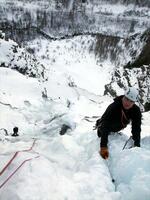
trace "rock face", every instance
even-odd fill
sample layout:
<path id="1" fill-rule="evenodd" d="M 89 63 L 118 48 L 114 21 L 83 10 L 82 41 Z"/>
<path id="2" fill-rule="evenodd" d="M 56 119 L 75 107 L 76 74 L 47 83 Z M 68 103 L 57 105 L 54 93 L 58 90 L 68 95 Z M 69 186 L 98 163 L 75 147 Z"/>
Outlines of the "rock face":
<path id="1" fill-rule="evenodd" d="M 100 35 L 97 35 L 97 41 L 95 47 L 95 53 L 100 63 L 102 63 L 107 60 L 115 66 L 111 82 L 106 85 L 105 88 L 104 94 L 109 94 L 112 96 L 116 96 L 117 94 L 114 88 L 118 87 L 118 88 L 125 88 L 128 84 L 129 86 L 136 85 L 140 90 L 140 101 L 144 106 L 145 110 L 150 110 L 150 56 L 149 58 L 150 50 L 150 28 L 142 34 L 137 34 L 133 36 L 126 38 L 122 39 L 118 37 L 108 37 Z"/>
<path id="2" fill-rule="evenodd" d="M 135 0 L 80 0 L 39 0 L 26 0 L 22 1 L 18 0 L 13 1 L 9 0 L 1 1 L 0 8 L 0 28 L 7 34 L 16 41 L 19 42 L 30 39 L 37 36 L 42 31 L 53 37 L 59 37 L 63 35 L 71 35 L 77 33 L 100 33 L 104 35 L 116 36 L 123 37 L 127 37 L 128 35 L 132 35 L 136 33 L 140 33 L 147 29 L 150 25 L 150 21 L 149 20 L 150 14 L 149 10 L 150 6 L 150 2 L 145 0 L 141 1 Z"/>
<path id="3" fill-rule="evenodd" d="M 150 29 L 148 29 L 142 34 L 136 34 L 132 36 L 126 38 L 122 38 L 111 36 L 97 35 L 95 50 L 95 54 L 99 57 L 101 61 L 104 60 L 110 59 L 111 63 L 113 63 L 116 67 L 120 65 L 124 66 L 126 68 L 130 68 L 130 69 L 134 68 L 138 68 L 142 66 L 142 65 L 146 65 L 150 64 L 150 59 L 149 55 L 150 51 Z"/>

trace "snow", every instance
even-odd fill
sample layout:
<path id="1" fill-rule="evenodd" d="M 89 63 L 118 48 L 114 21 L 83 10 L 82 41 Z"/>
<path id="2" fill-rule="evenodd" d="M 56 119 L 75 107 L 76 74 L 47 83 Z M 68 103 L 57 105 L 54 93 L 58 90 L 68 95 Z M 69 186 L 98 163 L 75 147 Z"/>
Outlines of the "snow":
<path id="1" fill-rule="evenodd" d="M 44 82 L 40 82 L 35 78 L 30 78 L 23 75 L 12 69 L 0 67 L 0 120 L 1 128 L 5 128 L 8 130 L 9 135 L 5 137 L 3 129 L 0 129 L 0 199 L 9 200 L 78 200 L 97 200 L 101 199 L 106 200 L 150 200 L 150 139 L 149 132 L 150 128 L 149 124 L 150 112 L 143 113 L 142 136 L 141 148 L 122 148 L 130 135 L 130 125 L 119 134 L 112 133 L 109 137 L 109 146 L 110 156 L 107 161 L 103 160 L 99 155 L 99 140 L 93 127 L 97 118 L 100 117 L 107 107 L 113 100 L 107 96 L 103 96 L 104 86 L 109 79 L 113 69 L 109 63 L 104 63 L 106 71 L 97 65 L 93 55 L 85 49 L 81 51 L 82 46 L 79 42 L 81 38 L 77 37 L 72 44 L 77 46 L 76 50 L 70 46 L 68 41 L 45 43 L 41 41 L 41 51 L 37 52 L 37 56 L 46 67 L 48 72 L 48 81 Z M 67 124 L 70 128 L 65 135 L 60 135 L 59 132 L 63 124 Z M 12 130 L 14 126 L 19 126 L 19 137 L 11 137 Z M 48 46 L 48 59 L 42 59 L 42 55 L 45 54 L 46 49 L 44 45 Z M 42 92 L 46 87 L 47 97 L 42 97 Z M 14 155 L 16 155 L 8 167 L 4 168 Z M 124 92 L 118 89 L 118 94 Z M 36 46 L 36 41 L 31 44 Z M 69 86 L 70 81 L 74 84 Z M 51 61 L 55 58 L 55 62 Z"/>
<path id="2" fill-rule="evenodd" d="M 34 40 L 30 46 L 31 48 L 35 48 L 38 57 L 40 57 L 42 62 L 47 69 L 48 67 L 50 72 L 49 75 L 49 79 L 54 79 L 55 85 L 59 81 L 60 87 L 61 91 L 61 84 L 66 84 L 72 81 L 76 87 L 82 88 L 88 91 L 97 95 L 103 95 L 104 86 L 110 79 L 113 67 L 107 60 L 102 66 L 97 65 L 94 54 L 90 54 L 89 50 L 94 44 L 94 38 L 90 36 L 85 37 L 81 36 L 72 39 L 68 39 L 61 41 L 54 41 L 48 42 L 45 40 Z M 52 86 L 49 85 L 50 90 Z M 93 76 L 96 79 L 92 79 Z M 40 50 L 38 49 L 40 45 Z M 67 83 L 64 82 L 67 81 Z M 103 84 L 100 83 L 103 82 Z"/>
<path id="3" fill-rule="evenodd" d="M 8 58 L 9 58 L 11 54 L 10 55 L 10 50 L 13 44 L 14 46 L 15 44 L 16 43 L 12 41 L 12 40 L 8 42 L 3 40 L 4 39 L 0 39 L 1 46 L 1 50 L 2 49 L 4 50 L 0 52 L 1 61 L 0 59 L 1 63 L 5 63 L 3 62 L 7 63 L 8 62 Z"/>

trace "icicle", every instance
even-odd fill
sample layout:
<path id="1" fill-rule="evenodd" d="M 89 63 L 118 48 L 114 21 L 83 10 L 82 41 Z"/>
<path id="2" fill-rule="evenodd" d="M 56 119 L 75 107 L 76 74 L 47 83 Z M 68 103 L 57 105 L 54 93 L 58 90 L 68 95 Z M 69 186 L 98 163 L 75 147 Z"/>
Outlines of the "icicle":
<path id="1" fill-rule="evenodd" d="M 70 12 L 73 8 L 74 0 L 70 0 L 70 2 L 68 4 L 68 11 Z"/>

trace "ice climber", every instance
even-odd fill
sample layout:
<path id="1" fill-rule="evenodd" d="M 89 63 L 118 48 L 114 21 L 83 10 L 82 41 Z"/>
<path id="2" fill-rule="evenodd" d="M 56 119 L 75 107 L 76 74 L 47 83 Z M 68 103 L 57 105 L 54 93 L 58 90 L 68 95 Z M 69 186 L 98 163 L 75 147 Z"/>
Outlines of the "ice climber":
<path id="1" fill-rule="evenodd" d="M 18 127 L 14 127 L 13 130 L 13 134 L 10 136 L 15 136 L 13 137 L 19 136 L 18 131 Z"/>
<path id="2" fill-rule="evenodd" d="M 138 101 L 138 91 L 134 87 L 130 87 L 125 93 L 124 95 L 119 96 L 114 99 L 114 102 L 109 105 L 104 113 L 101 118 L 96 121 L 96 125 L 98 137 L 100 137 L 101 138 L 100 143 L 100 150 L 99 152 L 102 157 L 102 158 L 107 159 L 109 156 L 108 145 L 107 147 L 108 141 L 108 135 L 112 132 L 117 132 L 125 128 L 131 121 L 132 129 L 131 127 L 132 138 L 134 142 L 134 146 L 140 147 L 140 143 L 141 123 L 141 112 L 139 107 L 134 103 Z"/>

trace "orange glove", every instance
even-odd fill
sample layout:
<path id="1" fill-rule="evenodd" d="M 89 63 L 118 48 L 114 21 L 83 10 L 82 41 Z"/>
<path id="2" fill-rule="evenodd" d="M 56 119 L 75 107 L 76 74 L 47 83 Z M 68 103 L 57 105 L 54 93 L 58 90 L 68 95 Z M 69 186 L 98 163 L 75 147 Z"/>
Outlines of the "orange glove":
<path id="1" fill-rule="evenodd" d="M 99 150 L 99 154 L 103 157 L 101 158 L 107 159 L 109 156 L 109 152 L 107 147 L 101 147 L 100 152 Z"/>

